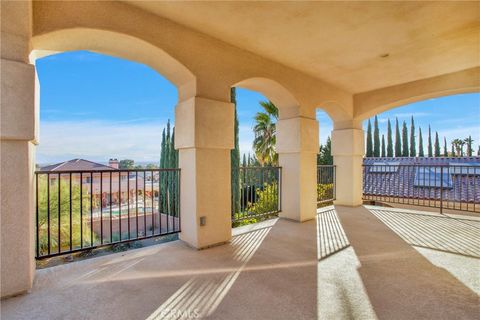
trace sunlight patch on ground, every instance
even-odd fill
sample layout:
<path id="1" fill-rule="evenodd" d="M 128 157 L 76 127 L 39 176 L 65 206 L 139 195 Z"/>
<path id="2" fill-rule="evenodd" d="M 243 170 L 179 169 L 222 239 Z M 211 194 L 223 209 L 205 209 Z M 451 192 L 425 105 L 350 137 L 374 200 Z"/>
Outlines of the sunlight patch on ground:
<path id="1" fill-rule="evenodd" d="M 430 249 L 477 258 L 480 258 L 480 221 L 454 218 L 450 216 L 429 213 L 425 214 L 420 212 L 403 210 L 398 212 L 397 209 L 366 206 L 367 209 L 409 244 L 415 247 L 420 247 Z"/>
<path id="2" fill-rule="evenodd" d="M 367 319 L 372 320 L 377 319 L 374 311 L 361 278 L 357 271 L 360 266 L 360 263 L 344 232 L 334 207 L 334 206 L 320 209 L 316 217 L 317 223 L 317 253 L 318 257 L 317 274 L 317 318 L 326 320 L 335 319 Z"/>
<path id="3" fill-rule="evenodd" d="M 227 294 L 240 274 L 245 269 L 248 262 L 253 256 L 264 240 L 273 226 L 269 226 L 234 236 L 230 244 L 233 249 L 233 259 L 240 264 L 230 272 L 217 272 L 213 274 L 195 276 L 189 280 L 147 318 L 149 320 L 172 319 L 187 319 L 202 318 L 212 314 Z"/>

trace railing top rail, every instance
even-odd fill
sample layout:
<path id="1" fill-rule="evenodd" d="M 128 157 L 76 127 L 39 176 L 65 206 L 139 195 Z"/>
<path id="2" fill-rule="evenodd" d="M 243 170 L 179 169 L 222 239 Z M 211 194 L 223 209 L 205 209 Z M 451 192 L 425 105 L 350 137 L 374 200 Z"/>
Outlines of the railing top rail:
<path id="1" fill-rule="evenodd" d="M 382 167 L 380 166 L 389 167 L 400 167 L 404 166 L 411 167 L 441 167 L 462 168 L 476 168 L 480 169 L 480 165 L 474 165 L 454 164 L 453 165 L 447 164 L 362 164 L 362 166 L 367 167 L 371 167 L 375 166 Z"/>
<path id="2" fill-rule="evenodd" d="M 137 172 L 151 172 L 174 171 L 179 171 L 182 169 L 178 168 L 156 168 L 152 169 L 124 169 L 102 170 L 63 170 L 49 171 L 45 171 L 39 170 L 35 171 L 35 174 L 60 174 L 79 173 L 77 174 L 84 173 L 88 174 L 91 173 L 110 173 Z"/>
<path id="3" fill-rule="evenodd" d="M 317 165 L 317 167 L 336 167 L 336 165 Z"/>
<path id="4" fill-rule="evenodd" d="M 241 166 L 238 168 L 243 169 L 280 169 L 283 167 L 279 166 L 250 166 L 244 167 L 246 166 Z"/>

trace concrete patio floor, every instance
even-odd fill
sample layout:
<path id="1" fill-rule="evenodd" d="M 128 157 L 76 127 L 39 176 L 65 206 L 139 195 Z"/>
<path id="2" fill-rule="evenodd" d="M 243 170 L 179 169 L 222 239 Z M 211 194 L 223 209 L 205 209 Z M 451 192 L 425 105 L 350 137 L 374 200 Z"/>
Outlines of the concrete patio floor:
<path id="1" fill-rule="evenodd" d="M 285 319 L 478 319 L 480 286 L 478 276 L 480 271 L 479 236 L 480 221 L 473 219 L 460 221 L 435 214 L 376 207 L 347 208 L 342 206 L 320 210 L 316 220 L 300 223 L 278 219 L 235 229 L 231 243 L 206 250 L 196 251 L 177 241 L 39 270 L 31 293 L 1 301 L 1 315 L 3 319 Z"/>

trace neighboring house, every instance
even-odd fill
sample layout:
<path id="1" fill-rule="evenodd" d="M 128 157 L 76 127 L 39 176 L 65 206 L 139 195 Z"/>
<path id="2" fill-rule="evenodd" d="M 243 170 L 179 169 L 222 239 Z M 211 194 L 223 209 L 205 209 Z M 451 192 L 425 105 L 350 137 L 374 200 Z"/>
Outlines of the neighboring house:
<path id="1" fill-rule="evenodd" d="M 46 166 L 40 168 L 41 171 L 56 172 L 85 171 L 110 171 L 118 169 L 118 161 L 115 159 L 109 159 L 109 166 L 105 165 L 91 161 L 83 159 L 73 159 L 63 162 Z"/>
<path id="2" fill-rule="evenodd" d="M 444 199 L 452 201 L 474 202 L 480 202 L 480 157 L 404 157 L 382 158 L 364 158 L 363 163 L 365 167 L 363 179 L 364 183 L 363 191 L 365 195 L 382 195 L 390 197 L 426 199 L 440 199 L 440 190 L 442 189 Z"/>
<path id="3" fill-rule="evenodd" d="M 118 159 L 109 159 L 109 165 L 106 165 L 83 159 L 74 159 L 64 162 L 46 166 L 40 168 L 40 175 L 48 175 L 51 186 L 57 184 L 60 176 L 62 185 L 69 184 L 70 175 L 73 187 L 81 182 L 84 195 L 92 195 L 96 204 L 101 193 L 102 197 L 102 207 L 110 205 L 110 199 L 112 199 L 112 204 L 118 204 L 120 199 L 123 204 L 128 199 L 135 202 L 136 196 L 143 199 L 143 191 L 145 188 L 145 196 L 151 199 L 152 189 L 155 196 L 158 196 L 159 185 L 158 184 L 158 172 L 146 171 L 127 171 L 118 169 Z"/>

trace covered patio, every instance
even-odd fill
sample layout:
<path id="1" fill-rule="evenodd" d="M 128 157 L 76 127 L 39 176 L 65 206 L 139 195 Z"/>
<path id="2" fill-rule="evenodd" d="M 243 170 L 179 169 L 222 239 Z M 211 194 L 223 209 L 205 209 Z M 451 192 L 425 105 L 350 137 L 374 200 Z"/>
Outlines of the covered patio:
<path id="1" fill-rule="evenodd" d="M 478 303 L 480 262 L 480 220 L 472 217 L 450 217 L 424 212 L 371 206 L 352 208 L 338 206 L 319 209 L 316 219 L 300 224 L 282 219 L 273 219 L 258 224 L 236 228 L 231 242 L 227 245 L 194 252 L 181 241 L 177 241 L 50 268 L 38 271 L 34 285 L 30 294 L 12 298 L 2 302 L 2 317 L 9 319 L 41 319 L 88 318 L 94 314 L 96 318 L 135 319 L 189 319 L 196 318 L 219 319 L 376 319 L 476 319 L 479 309 Z M 394 228 L 388 227 L 393 219 L 397 222 Z"/>
<path id="2" fill-rule="evenodd" d="M 450 217 L 436 214 L 363 206 L 364 120 L 376 114 L 412 102 L 444 96 L 480 91 L 480 48 L 478 39 L 480 8 L 477 2 L 271 2 L 68 1 L 1 1 L 1 252 L 1 314 L 4 319 L 48 319 L 83 318 L 152 319 L 205 317 L 215 319 L 371 319 L 377 317 L 383 319 L 471 319 L 478 317 L 479 221 L 474 217 Z M 40 142 L 39 131 L 40 85 L 35 68 L 35 60 L 61 51 L 88 50 L 143 63 L 167 78 L 178 89 L 178 102 L 175 108 L 175 148 L 179 151 L 178 185 L 179 241 L 40 270 L 35 270 L 35 231 L 39 221 L 35 192 L 35 148 Z M 279 156 L 279 218 L 232 230 L 231 151 L 234 146 L 235 107 L 230 96 L 233 86 L 258 91 L 274 103 L 280 109 L 276 126 L 276 151 Z M 317 155 L 319 148 L 319 126 L 316 117 L 317 108 L 325 111 L 333 122 L 332 149 L 334 168 L 335 207 L 317 213 Z"/>

